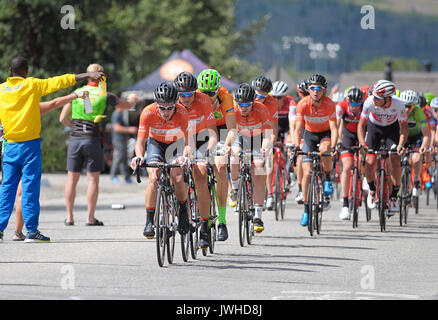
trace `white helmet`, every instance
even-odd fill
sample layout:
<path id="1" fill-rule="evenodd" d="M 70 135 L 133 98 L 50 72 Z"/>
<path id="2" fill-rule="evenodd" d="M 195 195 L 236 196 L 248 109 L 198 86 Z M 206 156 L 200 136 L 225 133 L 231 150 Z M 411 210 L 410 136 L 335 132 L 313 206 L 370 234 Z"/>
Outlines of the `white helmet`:
<path id="1" fill-rule="evenodd" d="M 282 81 L 277 81 L 273 83 L 273 87 L 270 93 L 273 96 L 285 96 L 288 90 L 288 86 L 286 82 Z"/>
<path id="2" fill-rule="evenodd" d="M 372 89 L 372 94 L 375 98 L 380 99 L 381 99 L 392 96 L 395 93 L 396 89 L 395 85 L 391 81 L 385 80 L 378 80 L 374 85 Z"/>
<path id="3" fill-rule="evenodd" d="M 418 104 L 418 95 L 415 91 L 411 90 L 404 90 L 406 91 L 402 91 L 400 95 L 400 99 L 404 102 L 404 104 L 409 106 Z"/>
<path id="4" fill-rule="evenodd" d="M 344 100 L 345 100 L 345 96 L 344 92 L 337 92 L 333 94 L 332 101 L 336 103 L 340 102 Z"/>
<path id="5" fill-rule="evenodd" d="M 438 97 L 436 97 L 431 100 L 430 107 L 435 108 L 433 109 L 438 109 Z"/>

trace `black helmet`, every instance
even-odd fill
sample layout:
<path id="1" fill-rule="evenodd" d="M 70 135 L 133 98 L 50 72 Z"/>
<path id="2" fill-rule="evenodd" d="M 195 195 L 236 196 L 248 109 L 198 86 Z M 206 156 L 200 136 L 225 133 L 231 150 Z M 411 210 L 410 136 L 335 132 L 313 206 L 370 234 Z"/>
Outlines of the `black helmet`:
<path id="1" fill-rule="evenodd" d="M 364 92 L 358 88 L 354 87 L 355 88 L 350 89 L 348 93 L 348 100 L 353 103 L 359 103 L 363 101 L 364 96 Z"/>
<path id="2" fill-rule="evenodd" d="M 308 91 L 308 80 L 302 80 L 297 83 L 297 91 L 302 94 L 306 96 L 309 94 Z"/>
<path id="3" fill-rule="evenodd" d="M 268 78 L 264 76 L 260 76 L 253 80 L 252 85 L 256 90 L 258 90 L 269 93 L 272 90 L 273 86 L 272 81 Z"/>
<path id="4" fill-rule="evenodd" d="M 309 79 L 309 86 L 312 85 L 319 85 L 325 88 L 327 88 L 327 82 L 326 78 L 322 75 L 318 74 L 313 74 Z"/>
<path id="5" fill-rule="evenodd" d="M 234 99 L 237 103 L 254 102 L 255 98 L 255 90 L 252 86 L 247 83 L 241 83 L 238 88 L 235 90 L 233 95 Z"/>
<path id="6" fill-rule="evenodd" d="M 165 81 L 161 83 L 160 83 L 154 91 L 153 96 L 154 96 L 154 100 L 159 103 L 174 103 L 177 101 L 178 97 L 178 91 L 175 86 L 173 82 L 169 81 Z"/>
<path id="7" fill-rule="evenodd" d="M 197 80 L 195 76 L 192 74 L 186 71 L 182 72 L 176 77 L 174 81 L 175 85 L 179 92 L 189 92 L 196 91 L 198 88 Z"/>

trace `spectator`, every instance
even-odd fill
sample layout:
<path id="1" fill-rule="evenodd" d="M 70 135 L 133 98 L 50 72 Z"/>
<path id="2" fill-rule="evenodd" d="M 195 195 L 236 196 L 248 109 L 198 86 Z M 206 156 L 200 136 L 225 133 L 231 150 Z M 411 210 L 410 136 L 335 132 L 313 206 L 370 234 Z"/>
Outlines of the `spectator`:
<path id="1" fill-rule="evenodd" d="M 88 90 L 92 107 L 92 113 L 86 113 L 85 108 L 84 101 L 77 99 L 70 103 L 64 106 L 60 116 L 60 122 L 67 126 L 71 127 L 67 153 L 67 167 L 68 175 L 65 190 L 67 217 L 63 224 L 69 226 L 74 225 L 73 211 L 76 194 L 76 188 L 84 165 L 87 172 L 88 184 L 87 193 L 88 211 L 87 226 L 103 226 L 104 223 L 95 218 L 95 212 L 99 190 L 99 179 L 100 173 L 103 169 L 103 151 L 99 121 L 103 117 L 107 106 L 110 105 L 118 109 L 130 109 L 132 105 L 125 101 L 118 99 L 116 95 L 106 92 L 106 84 L 104 80 L 100 83 L 91 78 L 86 86 L 75 90 Z M 87 67 L 87 72 L 103 72 L 103 67 L 98 64 L 92 64 Z"/>
<path id="2" fill-rule="evenodd" d="M 124 115 L 123 110 L 116 108 L 112 115 L 112 134 L 113 156 L 112 164 L 110 174 L 113 183 L 119 183 L 119 179 L 117 177 L 117 173 L 120 172 L 124 177 L 125 183 L 132 183 L 132 182 L 128 168 L 127 146 L 130 135 L 137 135 L 138 128 L 135 126 L 129 126 L 129 120 Z M 127 100 L 131 105 L 135 105 L 139 100 L 135 94 L 131 94 Z"/>
<path id="3" fill-rule="evenodd" d="M 40 79 L 28 77 L 28 61 L 22 57 L 15 57 L 11 62 L 10 69 L 12 76 L 0 85 L 0 120 L 3 124 L 5 136 L 9 144 L 4 152 L 3 163 L 3 180 L 0 191 L 0 240 L 3 240 L 3 232 L 6 228 L 10 217 L 12 213 L 20 178 L 22 179 L 22 209 L 23 217 L 27 231 L 25 242 L 50 242 L 50 238 L 45 236 L 38 230 L 40 209 L 39 201 L 42 170 L 41 148 L 40 141 L 41 121 L 39 104 L 41 97 L 61 89 L 75 85 L 79 81 L 89 78 L 99 82 L 104 74 L 100 72 L 81 74 L 77 75 L 69 74 L 47 79 Z"/>
<path id="4" fill-rule="evenodd" d="M 25 240 L 25 236 L 23 233 L 24 221 L 22 215 L 21 205 L 22 189 L 22 184 L 20 179 L 17 191 L 15 207 L 16 215 L 15 231 L 12 241 L 21 241 Z M 86 90 L 82 92 L 78 92 L 78 94 L 72 94 L 62 97 L 57 98 L 53 100 L 46 102 L 40 102 L 40 113 L 43 114 L 60 107 L 73 100 L 78 97 L 83 98 L 89 94 Z M 1 146 L 1 150 L 5 150 L 7 143 L 6 139 L 3 139 L 3 128 L 0 123 L 0 132 L 1 136 L 0 140 L 3 140 Z"/>

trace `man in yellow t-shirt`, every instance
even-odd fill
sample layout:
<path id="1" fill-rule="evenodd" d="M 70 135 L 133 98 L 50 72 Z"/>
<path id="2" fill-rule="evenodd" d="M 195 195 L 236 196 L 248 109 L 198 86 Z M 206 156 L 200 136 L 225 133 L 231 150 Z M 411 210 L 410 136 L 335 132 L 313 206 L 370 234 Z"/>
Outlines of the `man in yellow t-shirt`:
<path id="1" fill-rule="evenodd" d="M 7 226 L 14 205 L 17 188 L 21 177 L 23 190 L 22 197 L 22 206 L 23 218 L 28 232 L 25 242 L 49 242 L 50 238 L 43 235 L 38 231 L 40 207 L 39 203 L 40 187 L 42 168 L 40 137 L 41 126 L 40 109 L 40 98 L 61 89 L 73 86 L 78 82 L 92 77 L 98 81 L 105 75 L 101 73 L 68 74 L 45 79 L 40 79 L 28 77 L 28 64 L 26 59 L 20 56 L 14 58 L 11 62 L 10 70 L 12 75 L 4 83 L 0 84 L 0 121 L 3 125 L 6 138 L 8 142 L 8 146 L 5 151 L 3 161 L 3 180 L 0 191 L 0 242 L 3 238 L 3 232 Z"/>

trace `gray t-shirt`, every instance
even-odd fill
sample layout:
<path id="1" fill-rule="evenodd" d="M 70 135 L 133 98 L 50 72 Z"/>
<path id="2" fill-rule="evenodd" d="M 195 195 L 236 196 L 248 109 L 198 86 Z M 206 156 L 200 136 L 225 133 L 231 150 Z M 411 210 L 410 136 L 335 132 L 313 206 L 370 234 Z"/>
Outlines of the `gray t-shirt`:
<path id="1" fill-rule="evenodd" d="M 122 125 L 120 126 L 128 127 L 128 125 L 124 115 L 124 112 L 115 110 L 112 114 L 111 120 L 113 128 L 112 132 L 112 136 L 113 142 L 125 143 L 128 139 L 130 135 L 131 134 L 123 134 L 119 133 L 114 130 L 114 125 L 117 124 Z"/>

